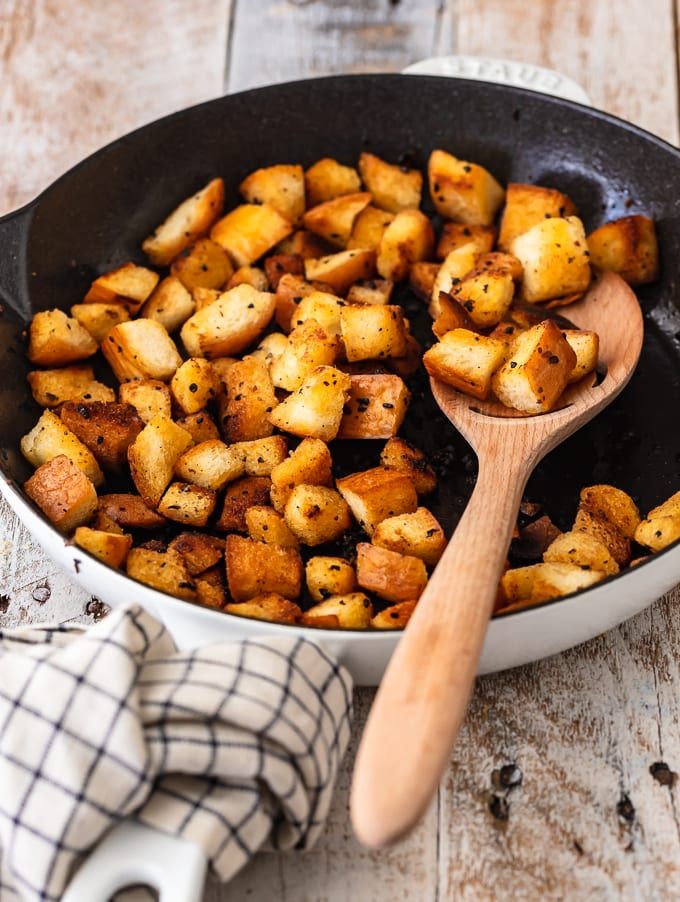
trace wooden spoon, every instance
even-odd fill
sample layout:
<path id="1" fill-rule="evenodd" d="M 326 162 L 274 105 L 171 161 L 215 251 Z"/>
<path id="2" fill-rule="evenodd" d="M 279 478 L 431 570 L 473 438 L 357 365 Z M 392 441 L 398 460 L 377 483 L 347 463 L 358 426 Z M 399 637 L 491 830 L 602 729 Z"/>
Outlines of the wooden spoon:
<path id="1" fill-rule="evenodd" d="M 538 461 L 610 403 L 626 385 L 638 362 L 643 340 L 643 321 L 637 297 L 620 277 L 607 272 L 582 300 L 566 310 L 578 327 L 596 331 L 600 338 L 600 363 L 607 371 L 600 385 L 575 385 L 562 409 L 534 417 L 512 416 L 498 403 L 473 400 L 435 379 L 431 385 L 437 404 L 475 450 L 480 465 L 475 490 L 389 664 L 365 728 L 356 761 L 350 802 L 354 829 L 361 842 L 372 848 L 384 847 L 405 836 L 425 812 L 446 765 L 469 700 L 486 631 L 525 484 Z"/>

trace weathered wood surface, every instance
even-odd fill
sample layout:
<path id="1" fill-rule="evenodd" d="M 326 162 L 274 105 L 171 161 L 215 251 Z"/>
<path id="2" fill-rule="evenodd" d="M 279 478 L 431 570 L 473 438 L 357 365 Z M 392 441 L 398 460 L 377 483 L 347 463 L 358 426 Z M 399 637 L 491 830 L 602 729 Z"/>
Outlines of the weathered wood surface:
<path id="1" fill-rule="evenodd" d="M 348 756 L 325 835 L 314 851 L 300 855 L 262 855 L 226 888 L 208 887 L 208 902 L 280 899 L 292 902 L 385 902 L 395 900 L 662 900 L 680 897 L 680 823 L 672 772 L 680 767 L 680 637 L 675 594 L 621 627 L 577 649 L 532 666 L 480 680 L 465 727 L 435 805 L 406 845 L 379 855 L 361 850 L 352 838 L 346 812 L 352 753 Z M 553 66 L 583 83 L 597 104 L 676 142 L 678 137 L 675 21 L 672 0 L 573 0 L 569 2 L 505 0 L 154 0 L 91 4 L 83 0 L 0 0 L 0 212 L 29 200 L 63 170 L 116 135 L 167 112 L 221 93 L 270 82 L 343 71 L 395 70 L 424 56 L 455 51 L 499 56 Z M 92 619 L 86 611 L 90 599 L 47 559 L 3 504 L 0 513 L 0 624 L 38 619 Z M 357 728 L 364 721 L 372 693 L 357 692 Z M 662 760 L 672 773 L 656 767 L 654 778 L 649 767 Z"/>

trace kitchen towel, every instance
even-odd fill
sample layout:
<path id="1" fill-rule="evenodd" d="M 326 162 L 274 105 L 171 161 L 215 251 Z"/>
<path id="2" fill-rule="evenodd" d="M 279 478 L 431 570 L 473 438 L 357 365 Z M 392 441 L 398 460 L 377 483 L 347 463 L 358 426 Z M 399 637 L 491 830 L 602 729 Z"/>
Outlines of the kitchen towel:
<path id="1" fill-rule="evenodd" d="M 352 683 L 348 673 L 316 645 L 293 635 L 209 645 L 192 651 L 178 651 L 163 625 L 137 605 L 117 610 L 89 630 L 66 625 L 29 627 L 0 632 L 0 899 L 59 900 L 77 863 L 117 821 L 126 817 L 195 842 L 202 848 L 216 877 L 226 881 L 262 847 L 279 850 L 310 847 L 321 831 L 329 806 L 337 771 L 349 739 Z"/>

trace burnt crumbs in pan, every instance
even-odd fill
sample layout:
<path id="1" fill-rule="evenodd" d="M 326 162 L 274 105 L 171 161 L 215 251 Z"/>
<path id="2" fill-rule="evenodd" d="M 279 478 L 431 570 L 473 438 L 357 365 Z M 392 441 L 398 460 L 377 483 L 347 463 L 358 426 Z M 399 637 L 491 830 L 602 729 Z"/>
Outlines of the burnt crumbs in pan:
<path id="1" fill-rule="evenodd" d="M 53 309 L 35 314 L 29 329 L 30 388 L 44 413 L 20 445 L 35 470 L 24 489 L 57 528 L 98 559 L 163 592 L 235 615 L 328 628 L 392 629 L 404 627 L 446 544 L 446 533 L 426 504 L 438 485 L 435 469 L 422 451 L 399 434 L 412 402 L 421 403 L 424 371 L 477 398 L 495 397 L 527 415 L 553 410 L 566 386 L 594 373 L 599 336 L 572 328 L 551 311 L 583 297 L 596 269 L 611 269 L 636 286 L 657 278 L 658 256 L 654 223 L 640 214 L 607 223 L 587 236 L 572 199 L 552 187 L 511 184 L 504 189 L 487 169 L 436 149 L 429 159 L 425 200 L 422 172 L 362 152 L 356 168 L 325 157 L 310 167 L 275 165 L 253 171 L 239 184 L 244 203 L 224 214 L 224 182 L 218 177 L 177 207 L 142 245 L 151 266 L 127 263 L 97 278 L 69 314 Z M 572 529 L 562 534 L 536 505 L 523 505 L 496 609 L 503 612 L 580 590 L 629 564 L 638 544 L 653 552 L 680 538 L 680 492 L 641 521 L 632 498 L 611 485 L 585 487 Z M 339 474 L 335 448 L 356 441 L 381 442 L 374 467 Z M 412 332 L 406 305 L 395 297 L 401 284 L 431 313 L 433 335 L 425 349 Z M 96 379 L 90 362 L 100 352 L 119 384 L 117 390 Z"/>

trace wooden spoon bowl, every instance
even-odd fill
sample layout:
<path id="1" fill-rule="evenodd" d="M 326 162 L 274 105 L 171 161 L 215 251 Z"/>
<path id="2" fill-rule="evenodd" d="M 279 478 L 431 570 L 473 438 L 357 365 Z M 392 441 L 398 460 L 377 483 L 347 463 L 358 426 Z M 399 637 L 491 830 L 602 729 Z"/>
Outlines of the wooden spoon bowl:
<path id="1" fill-rule="evenodd" d="M 476 486 L 463 515 L 419 602 L 381 683 L 357 755 L 350 802 L 353 825 L 358 838 L 368 847 L 381 848 L 403 838 L 423 815 L 437 787 L 465 713 L 524 488 L 533 469 L 544 456 L 609 404 L 626 386 L 639 360 L 644 335 L 642 314 L 635 294 L 619 276 L 606 272 L 581 301 L 568 308 L 569 318 L 580 328 L 596 331 L 600 338 L 600 363 L 606 375 L 597 385 L 591 377 L 573 385 L 557 410 L 537 416 L 516 415 L 494 401 L 479 402 L 434 379 L 430 384 L 439 407 L 475 450 L 480 465 Z"/>

